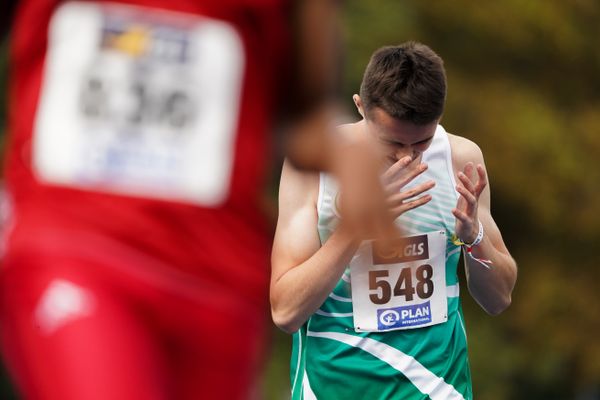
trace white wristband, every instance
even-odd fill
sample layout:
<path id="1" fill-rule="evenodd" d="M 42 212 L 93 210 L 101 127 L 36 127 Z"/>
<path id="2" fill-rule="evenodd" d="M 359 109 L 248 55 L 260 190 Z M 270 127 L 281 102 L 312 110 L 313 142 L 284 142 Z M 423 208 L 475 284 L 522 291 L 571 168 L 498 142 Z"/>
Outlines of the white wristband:
<path id="1" fill-rule="evenodd" d="M 479 222 L 479 230 L 477 235 L 475 239 L 472 243 L 466 243 L 464 244 L 468 247 L 473 247 L 478 245 L 482 242 L 484 234 L 484 230 L 481 221 L 477 221 Z"/>

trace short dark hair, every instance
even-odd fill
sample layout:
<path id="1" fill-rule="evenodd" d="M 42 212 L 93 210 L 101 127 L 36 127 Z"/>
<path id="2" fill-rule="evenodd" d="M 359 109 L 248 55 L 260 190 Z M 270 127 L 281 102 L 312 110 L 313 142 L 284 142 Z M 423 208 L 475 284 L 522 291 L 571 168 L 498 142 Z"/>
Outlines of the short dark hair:
<path id="1" fill-rule="evenodd" d="M 366 116 L 375 107 L 380 108 L 391 116 L 398 119 L 421 125 L 432 122 L 441 116 L 443 112 L 446 94 L 446 77 L 442 59 L 432 50 L 428 46 L 415 42 L 409 42 L 396 46 L 388 46 L 380 48 L 373 54 L 365 71 L 360 89 L 360 95 Z"/>

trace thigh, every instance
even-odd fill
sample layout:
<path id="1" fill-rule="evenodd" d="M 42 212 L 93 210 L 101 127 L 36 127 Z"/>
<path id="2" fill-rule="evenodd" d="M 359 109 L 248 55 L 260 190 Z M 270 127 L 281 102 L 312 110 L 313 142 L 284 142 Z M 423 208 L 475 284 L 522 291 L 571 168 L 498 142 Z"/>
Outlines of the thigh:
<path id="1" fill-rule="evenodd" d="M 174 346 L 171 355 L 172 368 L 177 394 L 175 398 L 185 400 L 205 398 L 210 399 L 241 399 L 246 400 L 256 395 L 258 382 L 261 373 L 265 351 L 266 309 L 251 310 L 247 307 L 241 307 L 237 310 L 230 308 L 222 308 L 217 305 L 204 304 L 190 307 L 185 314 L 185 321 L 171 324 L 172 327 L 178 327 L 173 337 Z"/>
<path id="2" fill-rule="evenodd" d="M 45 259 L 41 260 L 30 259 L 5 265 L 0 281 L 0 340 L 6 363 L 21 392 L 26 399 L 97 400 L 165 399 L 167 391 L 165 362 L 152 334 L 136 313 L 135 308 L 97 276 L 84 273 L 90 269 L 84 264 L 70 261 Z"/>

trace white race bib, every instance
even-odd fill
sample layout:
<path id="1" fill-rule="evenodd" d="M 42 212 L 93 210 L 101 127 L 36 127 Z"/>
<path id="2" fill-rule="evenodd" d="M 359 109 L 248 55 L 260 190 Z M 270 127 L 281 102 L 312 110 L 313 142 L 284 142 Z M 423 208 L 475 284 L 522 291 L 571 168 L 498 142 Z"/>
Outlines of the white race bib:
<path id="1" fill-rule="evenodd" d="M 113 4 L 99 4 L 67 2 L 56 11 L 50 23 L 47 57 L 33 142 L 34 155 L 33 162 L 34 170 L 41 179 L 50 183 L 93 190 L 180 201 L 206 206 L 217 205 L 225 199 L 229 191 L 245 58 L 243 45 L 238 32 L 230 25 L 222 21 L 154 9 Z"/>
<path id="2" fill-rule="evenodd" d="M 371 332 L 418 328 L 447 322 L 447 302 L 445 269 L 446 249 L 446 234 L 443 230 L 425 234 L 384 241 L 364 242 L 350 265 L 354 326 L 357 331 L 367 331 Z"/>

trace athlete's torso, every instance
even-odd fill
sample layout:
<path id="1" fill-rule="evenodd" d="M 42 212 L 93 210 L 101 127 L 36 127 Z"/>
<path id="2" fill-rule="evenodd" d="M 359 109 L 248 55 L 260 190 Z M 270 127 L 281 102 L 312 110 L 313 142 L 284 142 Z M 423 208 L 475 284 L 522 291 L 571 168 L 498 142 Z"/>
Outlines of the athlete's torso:
<path id="1" fill-rule="evenodd" d="M 359 399 L 470 399 L 472 395 L 464 326 L 459 297 L 457 268 L 461 248 L 451 242 L 455 221 L 451 211 L 457 200 L 448 135 L 440 125 L 429 149 L 423 155 L 423 161 L 430 167 L 410 185 L 432 180 L 437 184 L 431 191 L 432 200 L 425 205 L 405 213 L 397 221 L 410 239 L 385 248 L 371 242 L 363 243 L 344 275 L 326 301 L 294 337 L 294 348 L 291 367 L 292 371 L 293 399 Z M 317 209 L 319 234 L 322 244 L 328 239 L 339 221 L 335 206 L 337 185 L 329 175 L 321 174 Z"/>
<path id="2" fill-rule="evenodd" d="M 260 199 L 271 143 L 270 132 L 276 92 L 289 48 L 285 0 L 153 0 L 64 2 L 56 0 L 23 0 L 19 5 L 11 38 L 11 77 L 8 157 L 6 164 L 6 184 L 14 212 L 7 244 L 8 257 L 21 252 L 49 251 L 92 254 L 112 251 L 97 244 L 113 242 L 189 273 L 206 275 L 218 280 L 239 281 L 240 290 L 254 294 L 266 288 L 269 244 L 269 233 L 260 210 Z"/>

